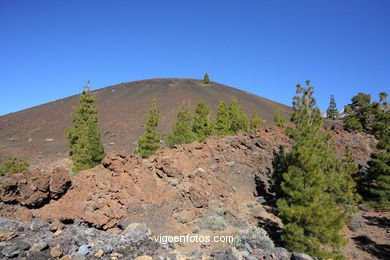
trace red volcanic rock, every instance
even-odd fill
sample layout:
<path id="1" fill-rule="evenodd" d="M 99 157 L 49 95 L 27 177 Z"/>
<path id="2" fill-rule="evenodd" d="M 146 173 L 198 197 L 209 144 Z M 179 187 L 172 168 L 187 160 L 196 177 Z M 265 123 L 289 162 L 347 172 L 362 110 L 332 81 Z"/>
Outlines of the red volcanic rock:
<path id="1" fill-rule="evenodd" d="M 66 170 L 58 168 L 54 170 L 54 172 L 50 174 L 45 173 L 38 170 L 28 170 L 21 173 L 11 174 L 1 177 L 0 178 L 0 200 L 7 204 L 19 204 L 27 207 L 36 208 L 41 206 L 52 199 L 57 199 L 67 191 L 71 183 L 69 175 Z"/>

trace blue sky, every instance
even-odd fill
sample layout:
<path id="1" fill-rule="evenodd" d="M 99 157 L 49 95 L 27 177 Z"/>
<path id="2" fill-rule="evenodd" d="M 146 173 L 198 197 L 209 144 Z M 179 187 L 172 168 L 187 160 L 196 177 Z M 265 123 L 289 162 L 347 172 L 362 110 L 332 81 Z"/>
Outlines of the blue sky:
<path id="1" fill-rule="evenodd" d="M 380 91 L 390 92 L 390 0 L 280 0 L 210 1 L 196 0 L 160 1 L 72 0 L 44 1 L 0 0 L 0 82 L 1 96 L 0 115 L 16 111 L 79 93 L 87 80 L 91 80 L 91 87 L 95 89 L 119 83 L 149 78 L 176 77 L 181 78 L 202 78 L 206 70 L 210 75 L 211 80 L 238 88 L 289 105 L 295 92 L 295 85 L 310 78 L 315 88 L 315 95 L 321 109 L 325 110 L 329 103 L 329 95 L 334 94 L 339 108 L 348 103 L 351 97 L 360 91 L 372 94 L 376 98 Z"/>

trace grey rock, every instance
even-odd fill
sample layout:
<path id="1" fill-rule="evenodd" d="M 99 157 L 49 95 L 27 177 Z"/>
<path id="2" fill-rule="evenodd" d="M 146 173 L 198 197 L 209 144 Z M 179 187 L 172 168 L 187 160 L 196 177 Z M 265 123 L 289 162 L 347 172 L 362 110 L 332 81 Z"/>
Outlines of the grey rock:
<path id="1" fill-rule="evenodd" d="M 245 243 L 245 247 L 247 251 L 248 250 L 250 252 L 252 252 L 253 249 L 252 248 L 248 243 Z"/>
<path id="2" fill-rule="evenodd" d="M 230 167 L 234 167 L 236 165 L 235 161 L 229 161 L 231 162 L 227 162 L 226 165 Z"/>
<path id="3" fill-rule="evenodd" d="M 34 218 L 31 223 L 30 225 L 30 229 L 33 231 L 35 231 L 48 230 L 49 226 L 47 223 L 35 218 Z"/>
<path id="4" fill-rule="evenodd" d="M 90 251 L 88 245 L 84 245 L 86 244 L 83 245 L 78 248 L 77 254 L 82 255 L 86 255 L 90 253 Z"/>
<path id="5" fill-rule="evenodd" d="M 113 250 L 113 247 L 110 245 L 106 245 L 102 248 L 103 250 L 106 254 L 110 254 Z"/>
<path id="6" fill-rule="evenodd" d="M 42 251 L 48 248 L 49 247 L 47 243 L 43 241 L 39 241 L 41 242 L 38 242 L 32 245 L 31 250 L 37 252 Z"/>
<path id="7" fill-rule="evenodd" d="M 292 259 L 295 260 L 313 260 L 313 258 L 306 254 L 302 253 L 293 252 L 292 255 Z"/>
<path id="8" fill-rule="evenodd" d="M 226 251 L 226 255 L 227 259 L 234 260 L 242 260 L 243 258 L 238 250 L 234 247 L 229 247 Z"/>
<path id="9" fill-rule="evenodd" d="M 2 250 L 2 254 L 8 257 L 15 257 L 19 255 L 22 252 L 29 249 L 30 247 L 30 245 L 25 242 L 16 242 L 15 244 L 8 246 L 4 247 Z"/>
<path id="10" fill-rule="evenodd" d="M 291 254 L 287 249 L 280 247 L 276 247 L 273 251 L 274 254 L 276 255 L 277 259 L 284 260 L 290 260 L 291 258 Z"/>
<path id="11" fill-rule="evenodd" d="M 87 258 L 85 256 L 80 254 L 77 254 L 73 256 L 72 260 L 84 260 Z"/>

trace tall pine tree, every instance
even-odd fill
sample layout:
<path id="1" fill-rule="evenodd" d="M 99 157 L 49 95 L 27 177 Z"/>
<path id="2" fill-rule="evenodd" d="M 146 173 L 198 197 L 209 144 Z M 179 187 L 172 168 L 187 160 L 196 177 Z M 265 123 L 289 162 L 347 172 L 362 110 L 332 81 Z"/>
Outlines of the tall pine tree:
<path id="1" fill-rule="evenodd" d="M 327 118 L 334 120 L 336 120 L 338 117 L 338 112 L 335 100 L 334 95 L 331 95 L 330 98 L 330 102 L 329 106 L 327 110 Z"/>
<path id="2" fill-rule="evenodd" d="M 374 133 L 379 140 L 376 148 L 383 150 L 383 151 L 371 155 L 372 160 L 368 162 L 369 167 L 367 175 L 367 179 L 371 181 L 369 190 L 372 195 L 376 205 L 380 207 L 390 207 L 390 110 L 387 101 L 387 94 L 384 92 L 380 92 L 380 104 L 374 104 L 375 112 L 375 122 L 373 126 Z"/>
<path id="3" fill-rule="evenodd" d="M 322 120 L 315 100 L 312 96 L 314 90 L 310 85 L 310 81 L 306 81 L 306 88 L 297 84 L 297 96 L 294 97 L 292 122 L 297 126 L 293 129 L 288 130 L 294 142 L 289 156 L 289 164 L 287 170 L 282 176 L 280 197 L 277 202 L 280 212 L 280 216 L 285 226 L 282 239 L 288 249 L 300 252 L 304 252 L 317 257 L 330 257 L 341 258 L 341 256 L 323 250 L 323 246 L 330 246 L 337 249 L 343 244 L 344 240 L 340 233 L 346 219 L 343 201 L 339 192 L 340 188 L 338 183 L 340 171 L 344 170 L 335 154 L 335 149 L 328 133 L 322 132 Z"/>
<path id="4" fill-rule="evenodd" d="M 69 146 L 72 150 L 70 158 L 73 162 L 73 166 L 72 170 L 75 172 L 82 170 L 91 168 L 99 164 L 105 155 L 104 148 L 101 140 L 100 131 L 97 118 L 98 107 L 95 103 L 95 97 L 90 90 L 89 81 L 83 90 L 78 103 L 74 109 L 74 113 L 72 114 L 74 127 L 66 129 L 66 134 Z"/>
<path id="5" fill-rule="evenodd" d="M 240 100 L 236 98 L 232 98 L 228 109 L 230 124 L 230 130 L 235 134 L 240 130 L 247 132 L 249 127 L 249 122 L 247 117 L 240 103 Z"/>
<path id="6" fill-rule="evenodd" d="M 157 99 L 153 99 L 152 101 L 152 105 L 144 130 L 144 135 L 138 139 L 138 143 L 137 152 L 141 154 L 142 157 L 148 157 L 155 153 L 155 152 L 160 146 L 160 140 L 161 134 L 159 133 L 155 130 L 158 125 L 159 121 L 159 111 L 157 105 Z"/>
<path id="7" fill-rule="evenodd" d="M 188 105 L 183 105 L 178 112 L 177 116 L 176 121 L 173 126 L 171 131 L 166 140 L 166 142 L 169 147 L 173 147 L 173 145 L 178 144 L 190 143 L 196 140 L 196 136 L 194 132 L 192 131 L 193 121 L 193 116 Z"/>
<path id="8" fill-rule="evenodd" d="M 192 128 L 197 137 L 197 140 L 202 142 L 206 139 L 205 138 L 213 134 L 212 133 L 213 128 L 212 123 L 210 119 L 210 107 L 205 104 L 204 101 L 199 101 L 196 107 L 195 111 L 193 127 Z"/>
<path id="9" fill-rule="evenodd" d="M 214 125 L 214 134 L 217 135 L 227 135 L 232 134 L 231 130 L 230 129 L 230 125 L 229 114 L 228 109 L 225 103 L 226 102 L 221 101 L 219 104 L 217 112 L 217 116 Z"/>

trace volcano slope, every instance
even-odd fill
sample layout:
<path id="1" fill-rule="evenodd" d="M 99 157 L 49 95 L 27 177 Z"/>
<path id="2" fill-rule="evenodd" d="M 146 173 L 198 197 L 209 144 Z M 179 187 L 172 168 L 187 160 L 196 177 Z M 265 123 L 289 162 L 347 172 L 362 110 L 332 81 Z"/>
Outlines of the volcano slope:
<path id="1" fill-rule="evenodd" d="M 179 105 L 184 102 L 196 104 L 200 100 L 204 100 L 212 109 L 214 115 L 220 101 L 229 102 L 231 98 L 235 97 L 240 99 L 249 117 L 254 110 L 265 120 L 264 124 L 272 124 L 274 108 L 277 104 L 283 116 L 288 117 L 290 112 L 289 107 L 237 89 L 213 82 L 205 86 L 201 80 L 187 79 L 152 79 L 119 84 L 94 91 L 96 101 L 100 108 L 98 116 L 106 152 L 130 152 L 135 146 L 136 140 L 142 135 L 152 99 L 157 97 L 160 111 L 160 124 L 157 130 L 166 135 L 174 122 Z M 11 156 L 23 157 L 33 165 L 42 165 L 68 157 L 69 150 L 66 144 L 64 129 L 72 126 L 71 117 L 72 109 L 78 101 L 78 95 L 69 97 L 18 112 L 5 115 L 0 117 L 0 162 Z"/>
<path id="2" fill-rule="evenodd" d="M 100 165 L 92 169 L 83 171 L 70 178 L 71 186 L 63 170 L 57 170 L 49 173 L 50 178 L 44 177 L 48 184 L 42 185 L 37 172 L 28 172 L 0 177 L 0 216 L 26 221 L 39 218 L 50 223 L 60 221 L 65 224 L 81 222 L 98 229 L 120 234 L 138 225 L 145 226 L 155 235 L 183 235 L 188 234 L 233 236 L 239 231 L 255 226 L 264 228 L 277 245 L 282 224 L 276 215 L 275 203 L 271 189 L 270 178 L 273 171 L 274 154 L 282 144 L 288 150 L 292 143 L 282 129 L 275 127 L 269 127 L 236 136 L 208 137 L 205 142 L 180 145 L 171 149 L 161 148 L 151 157 L 144 159 L 132 154 L 117 153 L 109 154 Z M 349 243 L 341 252 L 350 259 L 383 259 L 386 254 L 386 245 L 390 239 L 385 223 L 390 217 L 388 212 L 360 211 L 357 215 L 358 226 L 344 229 Z M 342 156 L 346 144 L 351 148 L 356 163 L 365 168 L 371 153 L 375 151 L 376 139 L 372 136 L 359 133 L 354 134 L 338 129 L 332 131 L 339 156 Z M 196 251 L 210 255 L 217 250 L 225 250 L 228 245 L 219 243 L 178 243 L 175 249 L 184 254 L 191 254 Z M 263 251 L 244 249 L 259 258 Z M 362 240 L 368 237 L 372 241 L 368 245 Z M 225 259 L 242 259 L 240 258 L 221 258 Z"/>

